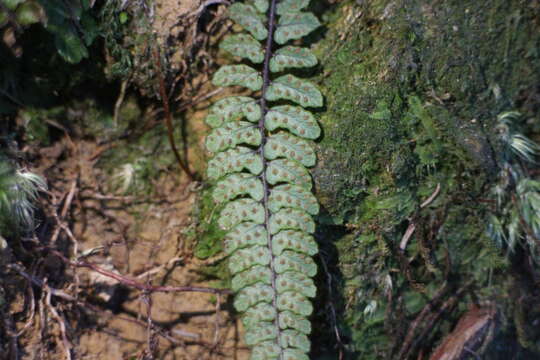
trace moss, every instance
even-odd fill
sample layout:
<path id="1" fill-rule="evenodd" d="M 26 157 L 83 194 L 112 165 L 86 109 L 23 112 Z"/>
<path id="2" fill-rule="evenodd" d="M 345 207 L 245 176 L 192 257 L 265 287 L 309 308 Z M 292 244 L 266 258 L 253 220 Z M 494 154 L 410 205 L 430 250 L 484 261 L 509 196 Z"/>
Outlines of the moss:
<path id="1" fill-rule="evenodd" d="M 215 204 L 212 197 L 213 186 L 209 186 L 201 191 L 193 213 L 194 218 L 197 219 L 194 254 L 198 259 L 207 259 L 223 254 L 223 239 L 227 232 L 223 230 L 218 225 L 219 214 L 222 207 Z M 212 279 L 216 280 L 215 286 L 221 288 L 230 288 L 230 282 L 232 278 L 228 268 L 227 262 L 221 258 L 216 261 L 199 268 L 198 272 L 206 278 Z"/>
<path id="2" fill-rule="evenodd" d="M 202 259 L 206 259 L 219 253 L 222 249 L 222 240 L 226 233 L 226 232 L 220 229 L 217 222 L 219 217 L 219 209 L 214 202 L 212 198 L 212 188 L 203 190 L 198 202 L 199 206 L 195 213 L 196 216 L 199 221 L 199 234 L 197 244 L 195 248 L 195 256 Z"/>
<path id="3" fill-rule="evenodd" d="M 484 236 L 485 217 L 490 208 L 486 192 L 497 170 L 499 149 L 495 129 L 496 115 L 505 110 L 519 110 L 531 118 L 540 116 L 537 81 L 540 71 L 540 18 L 537 11 L 539 2 L 501 1 L 400 1 L 345 2 L 325 16 L 329 22 L 326 36 L 316 47 L 323 71 L 318 80 L 326 96 L 327 108 L 319 117 L 325 133 L 317 148 L 319 161 L 314 177 L 323 212 L 320 218 L 321 235 L 340 225 L 347 236 L 329 238 L 321 244 L 323 252 L 337 256 L 334 272 L 336 291 L 343 300 L 338 312 L 349 356 L 363 359 L 396 358 L 411 323 L 445 283 L 453 290 L 442 297 L 446 300 L 471 279 L 479 301 L 496 298 L 503 312 L 507 312 L 512 300 L 504 297 L 503 284 L 508 283 L 508 263 Z M 462 297 L 442 321 L 437 322 L 403 358 L 413 358 L 421 352 L 425 355 L 449 332 L 470 299 Z M 405 262 L 398 248 L 410 223 L 417 227 L 405 247 Z M 439 193 L 427 207 L 420 205 L 438 189 Z M 323 357 L 325 350 L 322 344 L 314 353 Z M 415 329 L 419 336 L 425 323 Z M 530 123 L 528 131 L 539 131 Z M 332 331 L 325 334 L 334 340 Z"/>

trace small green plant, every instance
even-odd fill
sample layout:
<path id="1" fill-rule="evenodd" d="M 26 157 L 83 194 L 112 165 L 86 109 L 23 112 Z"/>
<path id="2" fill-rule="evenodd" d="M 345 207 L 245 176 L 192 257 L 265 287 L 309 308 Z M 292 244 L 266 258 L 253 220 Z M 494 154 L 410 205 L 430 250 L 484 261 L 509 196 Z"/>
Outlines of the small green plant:
<path id="1" fill-rule="evenodd" d="M 540 249 L 539 245 L 540 237 L 540 182 L 530 177 L 527 167 L 536 163 L 536 158 L 540 153 L 540 147 L 521 133 L 517 124 L 521 117 L 520 113 L 512 111 L 503 113 L 498 116 L 498 124 L 497 129 L 502 148 L 502 162 L 497 183 L 492 190 L 496 201 L 496 210 L 490 217 L 487 231 L 491 239 L 501 248 L 505 248 L 512 253 L 518 245 L 527 248 L 536 263 L 540 263 Z"/>
<path id="2" fill-rule="evenodd" d="M 20 169 L 16 169 L 4 158 L 0 156 L 0 234 L 10 232 L 23 232 L 34 228 L 34 203 L 37 198 L 39 191 L 44 191 L 48 188 L 43 178 L 29 171 Z"/>
<path id="3" fill-rule="evenodd" d="M 238 58 L 247 59 L 246 63 L 222 66 L 213 76 L 213 83 L 218 86 L 241 86 L 253 91 L 252 96 L 232 96 L 216 101 L 205 120 L 212 130 L 206 139 L 206 148 L 216 155 L 209 161 L 207 172 L 209 178 L 217 181 L 213 195 L 214 201 L 223 206 L 218 221 L 221 228 L 227 231 L 225 238 L 225 249 L 229 256 L 229 268 L 232 274 L 232 288 L 236 293 L 234 307 L 243 314 L 243 322 L 246 328 L 245 342 L 252 348 L 251 359 L 308 360 L 311 326 L 307 317 L 314 311 L 309 299 L 315 296 L 316 290 L 312 277 L 317 273 L 317 267 L 312 258 L 318 250 L 314 237 L 315 225 L 312 217 L 318 213 L 319 205 L 312 192 L 312 180 L 307 168 L 315 165 L 316 157 L 309 141 L 320 137 L 320 128 L 313 114 L 304 108 L 323 106 L 323 97 L 317 88 L 310 82 L 291 74 L 294 69 L 309 68 L 317 64 L 317 59 L 308 48 L 287 44 L 293 40 L 301 39 L 319 26 L 319 21 L 312 13 L 304 11 L 310 0 L 250 0 L 235 3 L 229 7 L 229 17 L 247 32 L 230 35 L 223 40 L 220 47 Z"/>

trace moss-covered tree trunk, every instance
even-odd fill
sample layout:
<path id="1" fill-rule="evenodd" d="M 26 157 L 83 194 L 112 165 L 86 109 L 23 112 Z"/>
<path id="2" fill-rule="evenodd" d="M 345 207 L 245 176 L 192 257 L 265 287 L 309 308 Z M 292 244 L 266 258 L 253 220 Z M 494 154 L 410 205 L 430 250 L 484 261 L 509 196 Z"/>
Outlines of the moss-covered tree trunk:
<path id="1" fill-rule="evenodd" d="M 502 216 L 492 192 L 501 178 L 504 159 L 498 116 L 507 111 L 518 111 L 517 124 L 523 134 L 537 141 L 540 129 L 540 2 L 516 0 L 463 0 L 437 1 L 415 0 L 359 0 L 340 3 L 325 13 L 327 26 L 316 46 L 321 62 L 320 83 L 326 96 L 327 108 L 320 115 L 324 136 L 318 146 L 319 163 L 314 177 L 323 212 L 319 219 L 320 226 L 319 239 L 322 248 L 318 321 L 324 324 L 315 335 L 327 340 L 317 342 L 316 357 L 336 358 L 340 352 L 352 359 L 539 359 L 540 342 L 538 322 L 540 318 L 539 269 L 526 242 L 510 251 L 506 245 L 498 246 L 485 234 L 491 216 Z M 527 165 L 527 177 L 539 177 L 534 165 Z M 342 343 L 335 338 L 337 329 Z"/>

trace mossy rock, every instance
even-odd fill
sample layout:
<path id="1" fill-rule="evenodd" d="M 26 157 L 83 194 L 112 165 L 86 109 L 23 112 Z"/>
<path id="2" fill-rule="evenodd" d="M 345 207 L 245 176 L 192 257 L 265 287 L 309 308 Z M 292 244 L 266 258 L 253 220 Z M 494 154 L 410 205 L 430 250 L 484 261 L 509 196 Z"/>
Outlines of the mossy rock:
<path id="1" fill-rule="evenodd" d="M 540 111 L 537 82 L 540 77 L 540 15 L 538 2 L 525 3 L 516 0 L 431 2 L 378 0 L 345 2 L 324 14 L 329 23 L 324 39 L 314 46 L 323 70 L 318 80 L 326 97 L 327 110 L 319 115 L 325 133 L 318 145 L 318 166 L 313 175 L 323 211 L 319 219 L 320 243 L 333 280 L 332 292 L 323 287 L 319 300 L 321 309 L 333 302 L 337 312 L 337 326 L 341 332 L 345 353 L 352 359 L 416 359 L 421 352 L 425 357 L 450 333 L 458 318 L 472 301 L 495 301 L 501 312 L 511 316 L 513 296 L 507 296 L 507 285 L 512 282 L 509 263 L 485 236 L 486 215 L 490 209 L 487 192 L 495 179 L 501 152 L 495 130 L 497 115 L 506 110 L 518 110 L 527 118 L 538 119 Z M 320 312 L 315 320 L 326 323 L 327 331 L 317 330 L 314 354 L 316 359 L 334 353 L 336 341 L 331 316 Z M 445 316 L 432 323 L 413 323 L 429 302 L 438 310 L 451 302 Z M 526 354 L 523 341 L 515 340 L 518 332 L 511 317 L 507 322 L 506 347 L 517 345 L 515 354 Z M 465 295 L 453 298 L 466 285 L 474 289 L 475 299 Z M 412 223 L 415 227 L 402 252 L 399 247 Z M 539 129 L 532 122 L 524 127 L 532 138 Z M 408 335 L 415 335 L 408 349 L 403 349 Z M 420 205 L 434 194 L 434 198 L 427 206 Z"/>

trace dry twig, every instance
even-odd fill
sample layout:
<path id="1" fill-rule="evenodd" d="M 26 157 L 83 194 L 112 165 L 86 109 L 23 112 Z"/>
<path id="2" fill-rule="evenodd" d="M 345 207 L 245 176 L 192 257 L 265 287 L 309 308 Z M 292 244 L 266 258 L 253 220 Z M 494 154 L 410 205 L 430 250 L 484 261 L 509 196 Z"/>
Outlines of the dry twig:
<path id="1" fill-rule="evenodd" d="M 194 175 L 189 168 L 188 164 L 185 164 L 180 155 L 177 149 L 174 138 L 174 131 L 172 123 L 172 116 L 170 111 L 169 102 L 168 96 L 166 91 L 164 78 L 163 78 L 161 62 L 159 50 L 156 46 L 153 53 L 159 85 L 160 94 L 163 105 L 164 111 L 164 121 L 166 125 L 169 142 L 172 150 L 181 169 L 185 172 L 191 182 L 195 180 Z"/>
<path id="2" fill-rule="evenodd" d="M 406 248 L 407 244 L 409 240 L 413 234 L 416 228 L 416 226 L 413 219 L 411 219 L 408 227 L 400 242 L 399 249 L 400 251 L 404 252 Z M 430 197 L 423 202 L 420 206 L 420 209 L 426 207 L 433 202 L 440 192 L 441 186 L 440 188 L 440 184 L 437 184 L 436 188 Z"/>
<path id="3" fill-rule="evenodd" d="M 72 346 L 67 336 L 67 327 L 64 319 L 58 312 L 55 306 L 51 305 L 51 292 L 47 290 L 45 298 L 45 303 L 48 309 L 57 322 L 59 326 L 66 360 L 72 360 Z"/>

